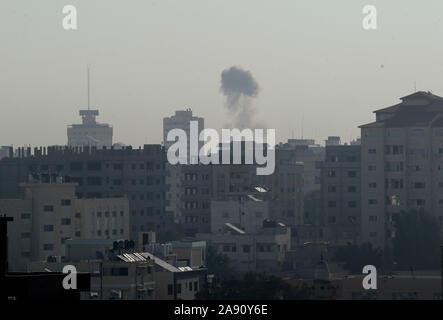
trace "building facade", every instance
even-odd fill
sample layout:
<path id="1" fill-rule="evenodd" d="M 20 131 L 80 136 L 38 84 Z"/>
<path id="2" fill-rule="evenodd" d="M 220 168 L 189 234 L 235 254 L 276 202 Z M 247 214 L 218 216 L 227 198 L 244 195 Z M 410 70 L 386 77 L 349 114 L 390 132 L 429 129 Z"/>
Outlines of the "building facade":
<path id="1" fill-rule="evenodd" d="M 142 148 L 134 149 L 127 147 L 120 149 L 100 149 L 85 147 L 53 147 L 34 149 L 20 149 L 19 156 L 12 158 L 8 158 L 0 160 L 0 199 L 11 199 L 23 197 L 23 190 L 19 187 L 20 183 L 32 180 L 44 183 L 54 182 L 59 179 L 65 182 L 77 182 L 75 197 L 93 199 L 121 197 L 125 196 L 129 199 L 130 213 L 130 239 L 138 241 L 138 232 L 149 231 L 165 232 L 172 223 L 172 219 L 166 210 L 166 194 L 168 187 L 165 180 L 166 170 L 165 166 L 166 156 L 164 149 L 161 145 L 146 145 Z"/>
<path id="2" fill-rule="evenodd" d="M 337 146 L 326 146 L 325 161 L 321 163 L 321 217 L 320 222 L 323 232 L 323 240 L 338 244 L 355 243 L 359 242 L 361 230 L 361 174 L 360 170 L 361 162 L 361 150 L 359 145 L 351 146 L 347 145 Z"/>
<path id="3" fill-rule="evenodd" d="M 374 111 L 377 121 L 361 126 L 362 188 L 362 242 L 369 242 L 378 247 L 389 246 L 395 234 L 395 221 L 402 212 L 411 210 L 424 211 L 434 216 L 443 224 L 443 98 L 427 92 L 417 92 L 400 99 L 400 103 L 390 107 Z"/>
<path id="4" fill-rule="evenodd" d="M 100 114 L 98 110 L 92 110 L 88 109 L 86 110 L 80 110 L 79 114 L 82 118 L 82 124 L 75 124 L 68 126 L 67 132 L 68 142 L 68 146 L 90 146 L 96 147 L 100 149 L 104 147 L 112 147 L 113 129 L 109 124 L 101 124 L 96 121 L 96 117 Z"/>
<path id="5" fill-rule="evenodd" d="M 320 191 L 320 170 L 316 165 L 319 161 L 323 161 L 325 153 L 325 148 L 315 143 L 314 139 L 288 139 L 288 143 L 281 144 L 277 147 L 280 149 L 295 150 L 295 160 L 300 163 L 303 163 L 303 193 L 305 196 L 309 194 L 314 191 Z"/>
<path id="6" fill-rule="evenodd" d="M 14 219 L 10 224 L 9 243 L 9 253 L 10 269 L 16 271 L 25 271 L 29 262 L 45 260 L 50 256 L 59 257 L 60 260 L 65 257 L 65 240 L 70 239 L 116 239 L 129 237 L 129 203 L 127 198 L 85 199 L 78 199 L 75 195 L 76 183 L 43 183 L 39 184 L 22 184 L 24 191 L 24 199 L 0 199 L 0 213 L 8 215 Z"/>

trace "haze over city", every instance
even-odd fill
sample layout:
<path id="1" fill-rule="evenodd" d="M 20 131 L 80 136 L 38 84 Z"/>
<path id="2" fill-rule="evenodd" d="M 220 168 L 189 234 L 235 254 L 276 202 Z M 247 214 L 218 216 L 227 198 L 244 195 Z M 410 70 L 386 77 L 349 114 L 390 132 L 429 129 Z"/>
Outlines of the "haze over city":
<path id="1" fill-rule="evenodd" d="M 91 65 L 91 105 L 101 110 L 99 121 L 113 124 L 115 140 L 135 146 L 162 141 L 161 119 L 179 109 L 191 107 L 195 113 L 206 119 L 206 126 L 219 129 L 229 121 L 225 106 L 225 97 L 220 90 L 221 73 L 234 65 L 250 71 L 260 87 L 260 93 L 253 99 L 257 120 L 265 120 L 267 127 L 276 129 L 277 141 L 303 135 L 320 141 L 333 134 L 347 141 L 360 135 L 357 125 L 372 121 L 372 110 L 397 103 L 396 97 L 404 96 L 418 90 L 430 90 L 437 95 L 443 93 L 443 73 L 435 66 L 441 64 L 443 49 L 440 39 L 443 22 L 439 15 L 443 6 L 441 1 L 427 1 L 425 7 L 416 1 L 389 2 L 372 0 L 378 11 L 378 30 L 366 31 L 361 27 L 362 10 L 367 1 L 345 1 L 335 2 L 313 1 L 144 1 L 133 0 L 130 5 L 122 1 L 70 1 L 78 10 L 79 29 L 71 33 L 61 28 L 62 9 L 59 1 L 32 2 L 20 0 L 7 0 L 0 3 L 0 35 L 2 42 L 0 53 L 0 104 L 7 115 L 0 118 L 0 144 L 31 145 L 66 144 L 66 125 L 80 122 L 77 111 L 87 105 L 86 82 L 86 66 Z"/>

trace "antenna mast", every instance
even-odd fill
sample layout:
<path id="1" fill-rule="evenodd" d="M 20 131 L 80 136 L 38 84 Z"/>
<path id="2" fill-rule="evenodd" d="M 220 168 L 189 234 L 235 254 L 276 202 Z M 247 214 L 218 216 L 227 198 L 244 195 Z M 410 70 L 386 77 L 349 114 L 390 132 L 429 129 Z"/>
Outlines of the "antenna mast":
<path id="1" fill-rule="evenodd" d="M 90 69 L 88 64 L 87 69 L 87 94 L 88 106 L 88 110 L 90 110 Z"/>

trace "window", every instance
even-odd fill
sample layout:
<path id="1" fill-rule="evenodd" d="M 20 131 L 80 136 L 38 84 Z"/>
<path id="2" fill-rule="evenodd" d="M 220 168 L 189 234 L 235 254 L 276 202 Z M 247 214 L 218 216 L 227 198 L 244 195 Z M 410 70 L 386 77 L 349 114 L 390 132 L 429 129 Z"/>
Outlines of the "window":
<path id="1" fill-rule="evenodd" d="M 357 187 L 355 186 L 348 186 L 348 189 L 347 189 L 349 193 L 355 193 L 357 191 Z"/>
<path id="2" fill-rule="evenodd" d="M 101 163 L 97 161 L 90 161 L 92 162 L 88 162 L 87 167 L 88 167 L 88 171 L 100 171 L 101 169 Z"/>
<path id="3" fill-rule="evenodd" d="M 336 206 L 336 201 L 328 201 L 328 207 L 333 208 L 337 207 Z"/>
<path id="4" fill-rule="evenodd" d="M 29 213 L 22 213 L 21 215 L 21 219 L 30 219 L 31 218 L 31 214 Z"/>
<path id="5" fill-rule="evenodd" d="M 64 206 L 70 206 L 71 204 L 71 200 L 69 199 L 62 199 L 61 201 L 61 205 Z"/>
<path id="6" fill-rule="evenodd" d="M 410 135 L 416 137 L 424 136 L 424 130 L 419 128 L 416 128 L 411 130 Z"/>
<path id="7" fill-rule="evenodd" d="M 403 154 L 403 146 L 401 145 L 393 145 L 392 152 L 393 155 L 398 155 Z"/>
<path id="8" fill-rule="evenodd" d="M 75 218 L 81 218 L 81 214 L 82 213 L 79 212 L 75 213 Z"/>
<path id="9" fill-rule="evenodd" d="M 23 232 L 22 231 L 21 236 L 22 239 L 31 238 L 31 233 L 29 232 Z"/>
<path id="10" fill-rule="evenodd" d="M 385 162 L 385 171 L 388 172 L 402 172 L 403 170 L 403 162 L 397 161 L 398 162 L 393 161 L 395 162 Z"/>
<path id="11" fill-rule="evenodd" d="M 54 231 L 54 225 L 44 225 L 44 232 L 50 232 Z"/>
<path id="12" fill-rule="evenodd" d="M 43 246 L 43 250 L 48 251 L 50 251 L 54 250 L 54 245 L 52 244 L 44 244 Z"/>
<path id="13" fill-rule="evenodd" d="M 97 176 L 90 176 L 92 177 L 87 177 L 87 185 L 92 186 L 101 186 L 102 184 L 102 178 Z"/>
<path id="14" fill-rule="evenodd" d="M 357 202 L 355 201 L 349 201 L 348 203 L 348 207 L 353 208 L 355 208 L 357 206 Z"/>
<path id="15" fill-rule="evenodd" d="M 416 201 L 416 205 L 419 206 L 425 206 L 425 200 L 423 199 L 417 199 Z"/>
<path id="16" fill-rule="evenodd" d="M 336 173 L 334 169 L 332 169 L 328 171 L 328 177 L 335 177 L 336 175 Z"/>
<path id="17" fill-rule="evenodd" d="M 372 148 L 368 149 L 368 154 L 376 154 L 376 149 Z"/>
<path id="18" fill-rule="evenodd" d="M 369 221 L 372 222 L 376 222 L 377 220 L 377 216 L 375 215 L 370 215 L 369 217 Z"/>
<path id="19" fill-rule="evenodd" d="M 71 219 L 69 218 L 62 218 L 61 220 L 61 224 L 64 225 L 71 225 Z"/>
<path id="20" fill-rule="evenodd" d="M 198 289 L 198 282 L 196 281 L 194 281 L 194 291 L 197 291 Z"/>
<path id="21" fill-rule="evenodd" d="M 103 275 L 108 276 L 128 276 L 129 272 L 128 271 L 128 267 L 116 267 L 114 268 L 104 268 L 103 271 Z"/>
<path id="22" fill-rule="evenodd" d="M 180 294 L 182 293 L 182 288 L 180 282 L 177 286 L 177 293 Z"/>
<path id="23" fill-rule="evenodd" d="M 370 182 L 372 183 L 368 183 L 368 188 L 376 188 L 377 186 L 378 185 L 374 182 Z"/>
<path id="24" fill-rule="evenodd" d="M 248 245 L 243 245 L 243 252 L 245 253 L 249 253 L 250 251 L 250 246 Z"/>
<path id="25" fill-rule="evenodd" d="M 43 207 L 43 211 L 48 212 L 52 212 L 54 211 L 54 207 L 51 205 L 46 205 Z"/>
<path id="26" fill-rule="evenodd" d="M 335 223 L 336 221 L 336 217 L 334 216 L 328 216 L 328 223 Z"/>
<path id="27" fill-rule="evenodd" d="M 114 164 L 113 168 L 115 169 L 113 170 L 123 170 L 123 164 L 121 163 L 118 163 Z"/>
<path id="28" fill-rule="evenodd" d="M 335 193 L 336 191 L 336 186 L 328 186 L 328 192 Z"/>
<path id="29" fill-rule="evenodd" d="M 376 171 L 376 165 L 368 165 L 368 171 Z"/>
<path id="30" fill-rule="evenodd" d="M 81 162 L 71 162 L 70 165 L 70 170 L 73 171 L 81 171 L 83 168 L 83 163 Z"/>
<path id="31" fill-rule="evenodd" d="M 173 285 L 172 284 L 168 284 L 167 287 L 168 295 L 172 295 L 173 293 Z"/>
<path id="32" fill-rule="evenodd" d="M 368 202 L 369 205 L 373 205 L 377 204 L 377 199 L 369 199 Z"/>
<path id="33" fill-rule="evenodd" d="M 350 178 L 355 177 L 357 176 L 357 175 L 356 171 L 348 171 L 348 177 L 352 177 Z"/>
<path id="34" fill-rule="evenodd" d="M 421 189 L 425 188 L 425 183 L 423 182 L 415 182 L 414 184 L 414 188 L 419 189 Z"/>

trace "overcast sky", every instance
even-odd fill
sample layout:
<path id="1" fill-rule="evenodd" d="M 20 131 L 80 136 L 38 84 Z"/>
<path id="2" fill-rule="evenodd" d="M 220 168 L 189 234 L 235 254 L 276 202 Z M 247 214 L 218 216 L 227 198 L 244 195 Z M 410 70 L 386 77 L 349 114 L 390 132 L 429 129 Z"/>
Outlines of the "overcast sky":
<path id="1" fill-rule="evenodd" d="M 91 65 L 91 104 L 100 110 L 99 121 L 113 124 L 115 141 L 137 146 L 147 143 L 160 143 L 162 139 L 162 118 L 173 114 L 174 110 L 191 107 L 195 114 L 204 117 L 207 127 L 220 129 L 226 121 L 225 97 L 220 92 L 221 71 L 232 66 L 241 66 L 251 72 L 261 89 L 254 102 L 258 111 L 256 118 L 265 122 L 268 128 L 275 128 L 278 141 L 301 136 L 303 123 L 303 136 L 321 141 L 329 135 L 340 135 L 345 142 L 360 135 L 357 126 L 374 120 L 373 110 L 397 103 L 399 97 L 413 93 L 415 80 L 418 90 L 428 90 L 443 96 L 443 2 L 439 0 L 416 1 L 346 0 L 327 1 L 309 0 L 155 0 L 79 0 L 59 1 L 1 0 L 0 5 L 0 145 L 42 145 L 67 144 L 66 125 L 81 122 L 77 111 L 87 105 L 86 82 L 86 64 Z M 78 31 L 67 31 L 62 28 L 62 7 L 71 3 L 78 8 Z M 378 8 L 378 31 L 365 31 L 362 27 L 362 8 L 368 3 Z"/>

